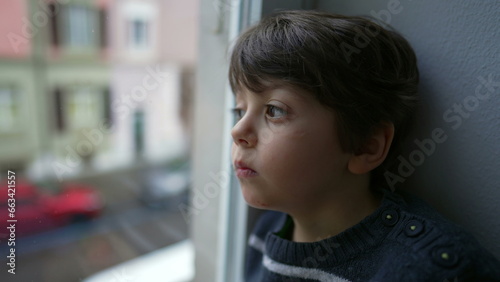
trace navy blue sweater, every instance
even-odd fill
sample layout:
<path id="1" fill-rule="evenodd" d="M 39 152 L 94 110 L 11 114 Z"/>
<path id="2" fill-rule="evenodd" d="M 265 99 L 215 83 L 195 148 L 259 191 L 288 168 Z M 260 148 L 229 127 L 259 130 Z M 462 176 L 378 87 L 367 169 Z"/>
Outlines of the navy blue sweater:
<path id="1" fill-rule="evenodd" d="M 428 205 L 414 196 L 397 194 L 386 190 L 380 207 L 373 213 L 354 226 L 335 236 L 314 243 L 298 243 L 287 240 L 293 228 L 293 223 L 290 217 L 283 213 L 271 211 L 263 213 L 250 237 L 245 270 L 245 278 L 247 282 L 262 281 L 381 281 L 385 282 L 398 281 L 500 281 L 500 262 L 478 244 L 473 237 L 442 217 Z"/>

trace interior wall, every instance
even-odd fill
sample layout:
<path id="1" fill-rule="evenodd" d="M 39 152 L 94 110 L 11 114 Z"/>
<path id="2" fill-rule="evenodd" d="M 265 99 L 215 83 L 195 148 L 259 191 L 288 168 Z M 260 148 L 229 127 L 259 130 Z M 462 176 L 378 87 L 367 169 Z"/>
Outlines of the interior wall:
<path id="1" fill-rule="evenodd" d="M 500 53 L 498 49 L 500 42 L 500 1 L 459 0 L 453 1 L 434 1 L 430 0 L 414 1 L 377 0 L 369 1 L 350 1 L 346 0 L 328 1 L 319 0 L 317 9 L 348 15 L 369 15 L 391 25 L 409 40 L 417 54 L 421 79 L 419 90 L 422 102 L 415 131 L 409 139 L 409 145 L 402 157 L 412 166 L 402 173 L 392 171 L 403 177 L 394 182 L 395 187 L 413 191 L 424 198 L 447 217 L 461 225 L 476 236 L 481 243 L 500 258 L 500 222 L 498 218 L 500 211 L 500 94 Z M 423 149 L 416 144 L 426 139 L 431 140 L 434 132 L 443 136 L 433 140 L 434 147 L 428 142 L 427 149 Z"/>

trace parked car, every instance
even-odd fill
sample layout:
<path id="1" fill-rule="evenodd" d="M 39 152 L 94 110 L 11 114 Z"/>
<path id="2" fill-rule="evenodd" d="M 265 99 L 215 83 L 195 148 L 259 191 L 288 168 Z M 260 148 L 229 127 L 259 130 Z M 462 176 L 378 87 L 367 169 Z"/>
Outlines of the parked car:
<path id="1" fill-rule="evenodd" d="M 153 208 L 159 208 L 175 210 L 182 203 L 187 204 L 189 196 L 190 176 L 190 168 L 189 163 L 185 162 L 178 165 L 167 168 L 162 168 L 148 169 L 143 173 L 142 190 L 139 199 L 147 206 Z"/>
<path id="2" fill-rule="evenodd" d="M 0 239 L 5 238 L 6 227 L 10 223 L 6 220 L 13 219 L 18 220 L 15 223 L 16 237 L 20 237 L 48 230 L 76 222 L 79 222 L 97 217 L 102 211 L 104 204 L 100 195 L 94 188 L 87 185 L 76 183 L 69 183 L 60 185 L 52 184 L 35 184 L 25 179 L 17 179 L 15 187 L 15 211 L 10 215 L 8 203 L 9 196 L 6 181 L 2 181 L 0 185 L 0 228 Z"/>

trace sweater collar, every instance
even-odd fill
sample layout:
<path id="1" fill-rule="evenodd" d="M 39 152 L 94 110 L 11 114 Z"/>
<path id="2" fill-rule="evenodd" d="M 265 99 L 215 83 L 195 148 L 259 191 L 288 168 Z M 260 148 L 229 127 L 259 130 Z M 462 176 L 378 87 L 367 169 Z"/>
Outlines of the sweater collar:
<path id="1" fill-rule="evenodd" d="M 290 241 L 279 236 L 287 225 L 286 214 L 280 220 L 280 231 L 273 233 L 269 232 L 266 236 L 265 245 L 267 255 L 272 259 L 286 264 L 305 267 L 325 267 L 340 263 L 363 253 L 380 244 L 391 230 L 391 225 L 388 221 L 388 213 L 395 211 L 399 212 L 401 205 L 405 203 L 402 198 L 388 190 L 384 190 L 383 198 L 380 207 L 357 224 L 337 235 L 317 242 L 307 243 L 299 243 Z"/>

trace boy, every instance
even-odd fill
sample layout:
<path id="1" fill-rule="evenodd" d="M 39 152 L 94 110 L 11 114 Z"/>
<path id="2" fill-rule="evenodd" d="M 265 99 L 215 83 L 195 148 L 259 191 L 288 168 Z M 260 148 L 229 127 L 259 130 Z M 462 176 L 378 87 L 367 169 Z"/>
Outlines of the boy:
<path id="1" fill-rule="evenodd" d="M 361 17 L 349 17 L 310 11 L 286 11 L 266 18 L 240 36 L 232 52 L 229 75 L 231 86 L 236 95 L 235 113 L 238 120 L 231 133 L 233 138 L 232 156 L 236 175 L 240 182 L 243 195 L 248 204 L 257 208 L 272 210 L 263 214 L 250 237 L 245 277 L 247 281 L 500 281 L 500 263 L 480 246 L 476 240 L 442 217 L 421 201 L 412 196 L 396 194 L 387 189 L 383 177 L 383 170 L 395 155 L 411 124 L 417 103 L 417 86 L 419 78 L 415 54 L 406 40 L 398 34 Z"/>

